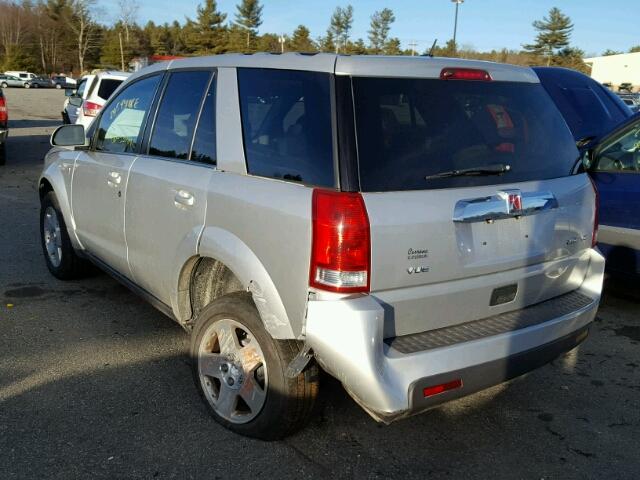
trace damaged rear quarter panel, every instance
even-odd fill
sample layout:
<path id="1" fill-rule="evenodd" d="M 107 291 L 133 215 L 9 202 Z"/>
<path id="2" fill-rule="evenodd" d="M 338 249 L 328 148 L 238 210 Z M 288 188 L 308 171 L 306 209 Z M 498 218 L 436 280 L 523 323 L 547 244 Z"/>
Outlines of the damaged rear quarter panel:
<path id="1" fill-rule="evenodd" d="M 274 338 L 283 339 L 301 338 L 303 331 L 308 289 L 308 282 L 311 241 L 311 188 L 286 182 L 225 172 L 213 176 L 209 190 L 207 216 L 198 254 L 220 260 L 233 272 L 252 295 L 266 328 Z"/>

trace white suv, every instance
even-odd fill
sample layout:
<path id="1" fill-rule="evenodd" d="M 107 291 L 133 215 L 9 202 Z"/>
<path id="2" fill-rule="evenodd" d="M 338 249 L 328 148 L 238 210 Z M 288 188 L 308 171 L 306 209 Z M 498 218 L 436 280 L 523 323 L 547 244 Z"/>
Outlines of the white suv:
<path id="1" fill-rule="evenodd" d="M 106 71 L 84 76 L 80 81 L 76 89 L 67 89 L 67 98 L 63 107 L 62 115 L 64 123 L 77 123 L 88 127 L 111 95 L 130 74 L 125 72 L 111 71 Z"/>

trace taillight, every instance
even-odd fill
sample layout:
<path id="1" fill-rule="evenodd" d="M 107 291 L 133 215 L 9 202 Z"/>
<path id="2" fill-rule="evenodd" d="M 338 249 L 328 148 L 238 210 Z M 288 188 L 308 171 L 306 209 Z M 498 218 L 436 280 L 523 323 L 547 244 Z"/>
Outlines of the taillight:
<path id="1" fill-rule="evenodd" d="M 368 292 L 370 284 L 370 229 L 368 216 L 363 198 L 360 194 L 317 189 L 313 191 L 312 208 L 312 246 L 310 272 L 310 285 L 319 289 L 342 293 Z"/>
<path id="2" fill-rule="evenodd" d="M 594 220 L 592 236 L 592 248 L 596 246 L 598 242 L 599 217 L 600 198 L 598 190 L 593 178 L 589 177 L 595 194 L 595 203 Z"/>
<path id="3" fill-rule="evenodd" d="M 83 103 L 83 112 L 85 116 L 88 116 L 93 117 L 97 116 L 102 106 L 93 102 L 85 101 Z"/>
<path id="4" fill-rule="evenodd" d="M 464 80 L 487 81 L 492 81 L 492 78 L 488 72 L 480 69 L 462 68 L 449 67 L 441 70 L 440 79 L 445 80 Z"/>
<path id="5" fill-rule="evenodd" d="M 0 98 L 0 122 L 4 123 L 8 121 L 8 112 L 6 104 L 6 100 L 4 96 L 3 96 L 1 97 Z"/>

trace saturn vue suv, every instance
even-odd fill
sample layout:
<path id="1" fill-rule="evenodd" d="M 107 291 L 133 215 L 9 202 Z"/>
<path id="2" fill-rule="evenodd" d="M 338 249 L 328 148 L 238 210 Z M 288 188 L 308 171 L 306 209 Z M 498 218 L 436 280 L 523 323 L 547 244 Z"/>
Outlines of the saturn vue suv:
<path id="1" fill-rule="evenodd" d="M 377 421 L 390 423 L 526 373 L 579 345 L 587 336 L 600 300 L 605 261 L 596 248 L 597 198 L 568 127 L 532 69 L 458 59 L 287 54 L 253 54 L 192 58 L 154 65 L 132 75 L 118 88 L 90 126 L 64 125 L 55 132 L 40 181 L 42 250 L 50 273 L 62 280 L 80 277 L 91 261 L 144 297 L 189 332 L 194 382 L 216 421 L 238 433 L 269 440 L 284 437 L 306 423 L 319 390 L 320 368 L 339 380 L 353 399 Z"/>

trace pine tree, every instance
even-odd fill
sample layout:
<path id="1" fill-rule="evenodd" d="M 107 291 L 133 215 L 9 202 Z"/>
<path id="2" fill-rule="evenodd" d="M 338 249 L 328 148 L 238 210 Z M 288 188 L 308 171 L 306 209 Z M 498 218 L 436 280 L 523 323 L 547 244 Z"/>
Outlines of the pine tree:
<path id="1" fill-rule="evenodd" d="M 370 47 L 371 53 L 376 54 L 383 53 L 386 48 L 391 25 L 396 20 L 392 10 L 385 8 L 383 10 L 375 12 L 371 17 L 370 29 L 368 37 L 370 42 Z"/>
<path id="2" fill-rule="evenodd" d="M 324 52 L 333 53 L 337 51 L 335 39 L 333 34 L 330 29 L 328 29 L 326 35 L 318 38 L 318 42 L 320 51 Z"/>
<path id="3" fill-rule="evenodd" d="M 217 10 L 217 5 L 215 0 L 206 0 L 204 5 L 197 6 L 197 18 L 195 22 L 188 21 L 187 23 L 191 23 L 188 39 L 196 54 L 213 54 L 225 52 L 225 36 L 226 30 L 224 25 L 227 15 Z"/>
<path id="4" fill-rule="evenodd" d="M 257 29 L 262 23 L 262 11 L 263 7 L 260 4 L 259 0 L 243 0 L 240 4 L 236 6 L 237 10 L 235 17 L 235 23 L 245 30 L 246 40 L 246 47 L 247 51 L 251 51 L 251 41 L 256 39 L 257 33 Z"/>
<path id="5" fill-rule="evenodd" d="M 401 47 L 401 43 L 399 39 L 394 37 L 385 42 L 383 53 L 386 55 L 402 55 L 403 53 Z"/>
<path id="6" fill-rule="evenodd" d="M 535 43 L 524 46 L 525 50 L 536 55 L 547 55 L 547 66 L 553 62 L 553 57 L 559 53 L 559 51 L 569 46 L 570 36 L 573 29 L 573 25 L 569 17 L 563 14 L 558 8 L 554 7 L 549 11 L 549 15 L 541 20 L 537 20 L 532 23 L 534 29 L 538 32 Z"/>
<path id="7" fill-rule="evenodd" d="M 309 29 L 303 25 L 299 25 L 293 33 L 291 38 L 287 46 L 288 50 L 296 52 L 313 52 L 317 51 L 317 47 L 314 42 L 311 38 Z"/>
<path id="8" fill-rule="evenodd" d="M 349 4 L 346 8 L 338 7 L 337 6 L 332 16 L 328 33 L 330 32 L 335 43 L 335 52 L 338 53 L 341 48 L 344 52 L 348 46 L 349 36 L 353 23 L 353 7 Z"/>

